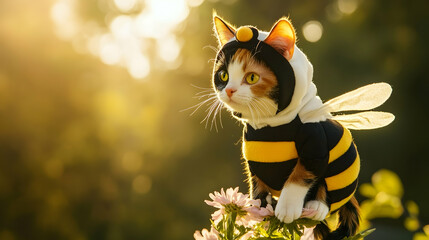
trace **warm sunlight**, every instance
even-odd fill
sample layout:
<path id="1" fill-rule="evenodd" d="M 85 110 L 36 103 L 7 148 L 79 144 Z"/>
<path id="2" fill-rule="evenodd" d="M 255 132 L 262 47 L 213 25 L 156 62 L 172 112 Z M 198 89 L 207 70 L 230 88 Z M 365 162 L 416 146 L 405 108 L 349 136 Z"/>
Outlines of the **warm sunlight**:
<path id="1" fill-rule="evenodd" d="M 128 240 L 254 240 L 259 239 L 308 240 L 313 234 L 299 238 L 301 224 L 285 225 L 286 220 L 310 218 L 318 223 L 336 206 L 340 213 L 352 200 L 352 190 L 361 210 L 360 232 L 376 228 L 366 239 L 412 240 L 429 240 L 429 212 L 427 190 L 429 161 L 426 162 L 428 105 L 427 57 L 429 53 L 429 2 L 397 0 L 385 1 L 359 0 L 295 1 L 203 0 L 0 0 L 0 240 Z M 227 37 L 235 36 L 232 30 L 247 25 L 273 33 L 263 45 L 255 36 L 262 36 L 252 30 L 251 38 L 236 38 L 226 47 L 219 46 L 217 28 Z M 357 131 L 352 129 L 379 125 L 389 120 L 383 113 L 392 113 L 397 119 L 385 128 Z M 380 89 L 376 82 L 388 84 L 394 90 L 361 95 L 361 87 Z M 303 185 L 284 191 L 285 178 L 293 178 Z M 214 25 L 213 12 L 234 26 Z M 319 150 L 321 158 L 313 159 L 325 167 L 311 166 L 312 150 Z M 274 191 L 254 193 L 248 183 L 260 184 L 254 190 L 270 190 L 270 185 L 278 185 Z M 331 229 L 337 228 L 337 214 L 325 219 Z M 299 174 L 290 175 L 298 162 L 307 163 Z M 386 102 L 372 111 L 375 101 L 386 98 L 386 93 L 392 93 Z M 349 212 L 349 226 L 356 228 L 357 215 Z M 319 176 L 324 168 L 329 170 L 329 181 Z M 307 166 L 320 173 L 311 174 Z M 251 51 L 238 51 L 237 46 Z M 358 103 L 364 114 L 353 103 Z"/>
<path id="2" fill-rule="evenodd" d="M 112 5 L 106 0 L 98 4 L 98 11 L 107 12 L 106 17 L 101 23 L 94 19 L 82 17 L 78 12 L 80 3 L 76 0 L 57 0 L 51 10 L 51 16 L 56 26 L 56 34 L 63 39 L 72 42 L 74 47 L 80 52 L 87 52 L 99 57 L 102 62 L 108 65 L 118 65 L 126 68 L 132 77 L 136 79 L 144 79 L 150 74 L 153 60 L 164 62 L 165 70 L 178 67 L 181 48 L 181 41 L 177 36 L 183 29 L 182 23 L 187 17 L 191 8 L 201 5 L 204 0 L 114 0 Z"/>

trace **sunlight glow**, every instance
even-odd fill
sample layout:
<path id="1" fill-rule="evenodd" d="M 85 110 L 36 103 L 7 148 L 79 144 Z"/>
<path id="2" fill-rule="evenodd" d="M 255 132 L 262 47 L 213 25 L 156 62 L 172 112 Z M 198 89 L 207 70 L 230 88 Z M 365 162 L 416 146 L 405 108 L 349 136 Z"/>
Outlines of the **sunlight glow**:
<path id="1" fill-rule="evenodd" d="M 128 39 L 133 38 L 133 19 L 130 17 L 125 15 L 121 15 L 115 18 L 114 18 L 110 24 L 110 30 L 117 39 L 123 39 L 127 40 Z"/>
<path id="2" fill-rule="evenodd" d="M 187 0 L 188 5 L 191 7 L 197 7 L 202 4 L 204 0 Z"/>
<path id="3" fill-rule="evenodd" d="M 318 21 L 308 21 L 310 22 L 305 23 L 303 27 L 303 34 L 306 40 L 310 42 L 315 42 L 319 41 L 322 36 L 323 32 L 323 28 L 322 24 Z"/>
<path id="4" fill-rule="evenodd" d="M 126 12 L 132 10 L 135 6 L 137 2 L 137 0 L 114 0 L 115 6 L 121 11 Z"/>
<path id="5" fill-rule="evenodd" d="M 109 37 L 110 36 L 104 36 L 100 42 L 103 42 L 100 47 L 99 55 L 103 63 L 110 65 L 118 64 L 120 62 L 121 58 L 121 54 L 120 49 Z"/>
<path id="6" fill-rule="evenodd" d="M 357 0 L 338 0 L 337 5 L 338 3 L 338 8 L 342 13 L 347 14 L 351 14 L 357 9 L 358 5 L 358 4 Z"/>
<path id="7" fill-rule="evenodd" d="M 181 47 L 173 35 L 165 38 L 161 39 L 157 42 L 158 51 L 159 55 L 164 61 L 169 62 L 174 62 L 177 58 L 179 56 Z"/>
<path id="8" fill-rule="evenodd" d="M 53 6 L 51 10 L 51 19 L 62 27 L 56 29 L 56 33 L 60 38 L 64 39 L 68 39 L 72 37 L 78 33 L 79 29 L 79 22 L 75 12 L 73 10 L 76 6 L 76 0 L 58 0 Z"/>
<path id="9" fill-rule="evenodd" d="M 101 26 L 93 20 L 81 19 L 78 12 L 80 8 L 79 4 L 83 4 L 83 0 L 56 0 L 51 10 L 51 18 L 55 24 L 57 35 L 61 38 L 72 42 L 77 52 L 86 52 L 98 56 L 103 63 L 110 65 L 118 65 L 126 68 L 132 77 L 136 79 L 144 79 L 151 73 L 152 60 L 156 62 L 163 61 L 167 66 L 178 66 L 182 63 L 179 58 L 182 46 L 176 34 L 181 31 L 180 24 L 188 17 L 190 8 L 201 5 L 204 0 L 113 0 L 114 4 L 106 5 L 115 8 L 106 14 L 107 18 L 106 23 L 107 27 Z M 107 2 L 111 0 L 99 0 Z"/>
<path id="10" fill-rule="evenodd" d="M 146 77 L 150 72 L 150 64 L 148 59 L 143 55 L 136 55 L 128 61 L 127 66 L 127 68 L 131 75 L 132 76 L 137 79 L 141 79 Z"/>

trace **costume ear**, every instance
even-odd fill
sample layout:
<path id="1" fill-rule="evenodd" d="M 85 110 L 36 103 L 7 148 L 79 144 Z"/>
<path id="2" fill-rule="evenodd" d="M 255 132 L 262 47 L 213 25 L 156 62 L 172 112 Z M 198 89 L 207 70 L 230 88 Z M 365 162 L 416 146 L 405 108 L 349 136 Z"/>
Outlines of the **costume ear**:
<path id="1" fill-rule="evenodd" d="M 294 47 L 296 39 L 295 31 L 290 21 L 286 18 L 282 18 L 274 25 L 270 32 L 268 37 L 263 41 L 270 45 L 283 55 L 288 61 L 292 58 L 294 51 Z"/>
<path id="2" fill-rule="evenodd" d="M 236 31 L 234 27 L 219 17 L 218 17 L 215 12 L 213 15 L 213 19 L 215 32 L 219 42 L 220 46 L 222 46 L 235 36 L 235 33 Z"/>

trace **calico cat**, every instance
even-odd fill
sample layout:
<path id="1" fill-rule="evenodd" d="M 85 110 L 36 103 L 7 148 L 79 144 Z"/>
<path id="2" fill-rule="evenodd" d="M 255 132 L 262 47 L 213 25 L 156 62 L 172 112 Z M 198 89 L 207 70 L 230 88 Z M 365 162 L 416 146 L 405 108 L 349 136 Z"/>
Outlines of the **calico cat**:
<path id="1" fill-rule="evenodd" d="M 359 205 L 354 197 L 360 166 L 359 155 L 348 128 L 355 129 L 370 129 L 384 126 L 393 121 L 393 114 L 378 112 L 364 112 L 352 115 L 331 116 L 332 112 L 352 110 L 368 110 L 380 105 L 390 96 L 391 88 L 385 83 L 369 85 L 338 97 L 324 104 L 318 96 L 316 87 L 312 81 L 313 67 L 303 52 L 295 45 L 296 39 L 295 31 L 290 21 L 285 18 L 280 19 L 269 32 L 263 32 L 251 26 L 236 28 L 214 14 L 214 28 L 221 47 L 216 58 L 213 73 L 213 87 L 218 98 L 234 116 L 244 124 L 242 149 L 249 181 L 251 195 L 265 203 L 272 198 L 278 199 L 275 209 L 275 216 L 283 222 L 289 223 L 301 217 L 303 207 L 315 210 L 316 214 L 310 218 L 323 221 L 328 214 L 339 211 L 339 227 L 333 232 L 323 223 L 317 225 L 314 230 L 315 239 L 341 239 L 346 236 L 354 235 L 359 226 Z"/>

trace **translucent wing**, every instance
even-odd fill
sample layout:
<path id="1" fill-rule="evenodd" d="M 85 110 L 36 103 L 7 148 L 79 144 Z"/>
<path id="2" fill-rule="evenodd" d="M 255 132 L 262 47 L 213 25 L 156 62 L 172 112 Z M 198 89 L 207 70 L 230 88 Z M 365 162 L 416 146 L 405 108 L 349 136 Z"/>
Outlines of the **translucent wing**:
<path id="1" fill-rule="evenodd" d="M 392 89 L 390 85 L 382 82 L 383 83 L 378 83 L 367 85 L 344 94 L 325 102 L 321 108 L 308 112 L 299 116 L 305 121 L 310 122 L 321 116 L 326 116 L 326 114 L 349 111 L 366 111 L 358 113 L 352 114 L 336 115 L 331 118 L 341 123 L 345 127 L 352 129 L 371 129 L 383 127 L 391 123 L 395 118 L 393 114 L 384 112 L 367 111 L 373 109 L 383 104 L 390 96 L 392 92 Z"/>
<path id="2" fill-rule="evenodd" d="M 359 130 L 363 130 L 379 128 L 386 126 L 392 122 L 396 118 L 393 114 L 385 112 L 368 111 L 362 112 L 354 114 L 341 115 L 337 115 L 331 118 L 341 123 L 345 127 L 349 129 Z"/>
<path id="3" fill-rule="evenodd" d="M 392 92 L 392 89 L 390 85 L 386 83 L 376 83 L 374 84 L 370 84 L 344 94 L 337 97 L 326 102 L 323 107 L 327 109 L 330 112 L 337 112 L 358 110 L 363 111 L 373 109 L 383 104 L 390 96 Z M 359 130 L 381 128 L 391 123 L 395 118 L 393 114 L 384 112 L 367 111 L 353 114 L 337 115 L 332 118 L 340 123 L 345 127 L 351 129 Z"/>
<path id="4" fill-rule="evenodd" d="M 383 104 L 390 96 L 392 92 L 392 88 L 389 84 L 381 82 L 382 83 L 378 83 L 367 85 L 349 92 L 332 99 L 326 102 L 323 107 L 324 108 L 326 107 L 329 112 L 335 112 L 357 110 L 363 111 L 372 109 L 377 107 Z"/>

